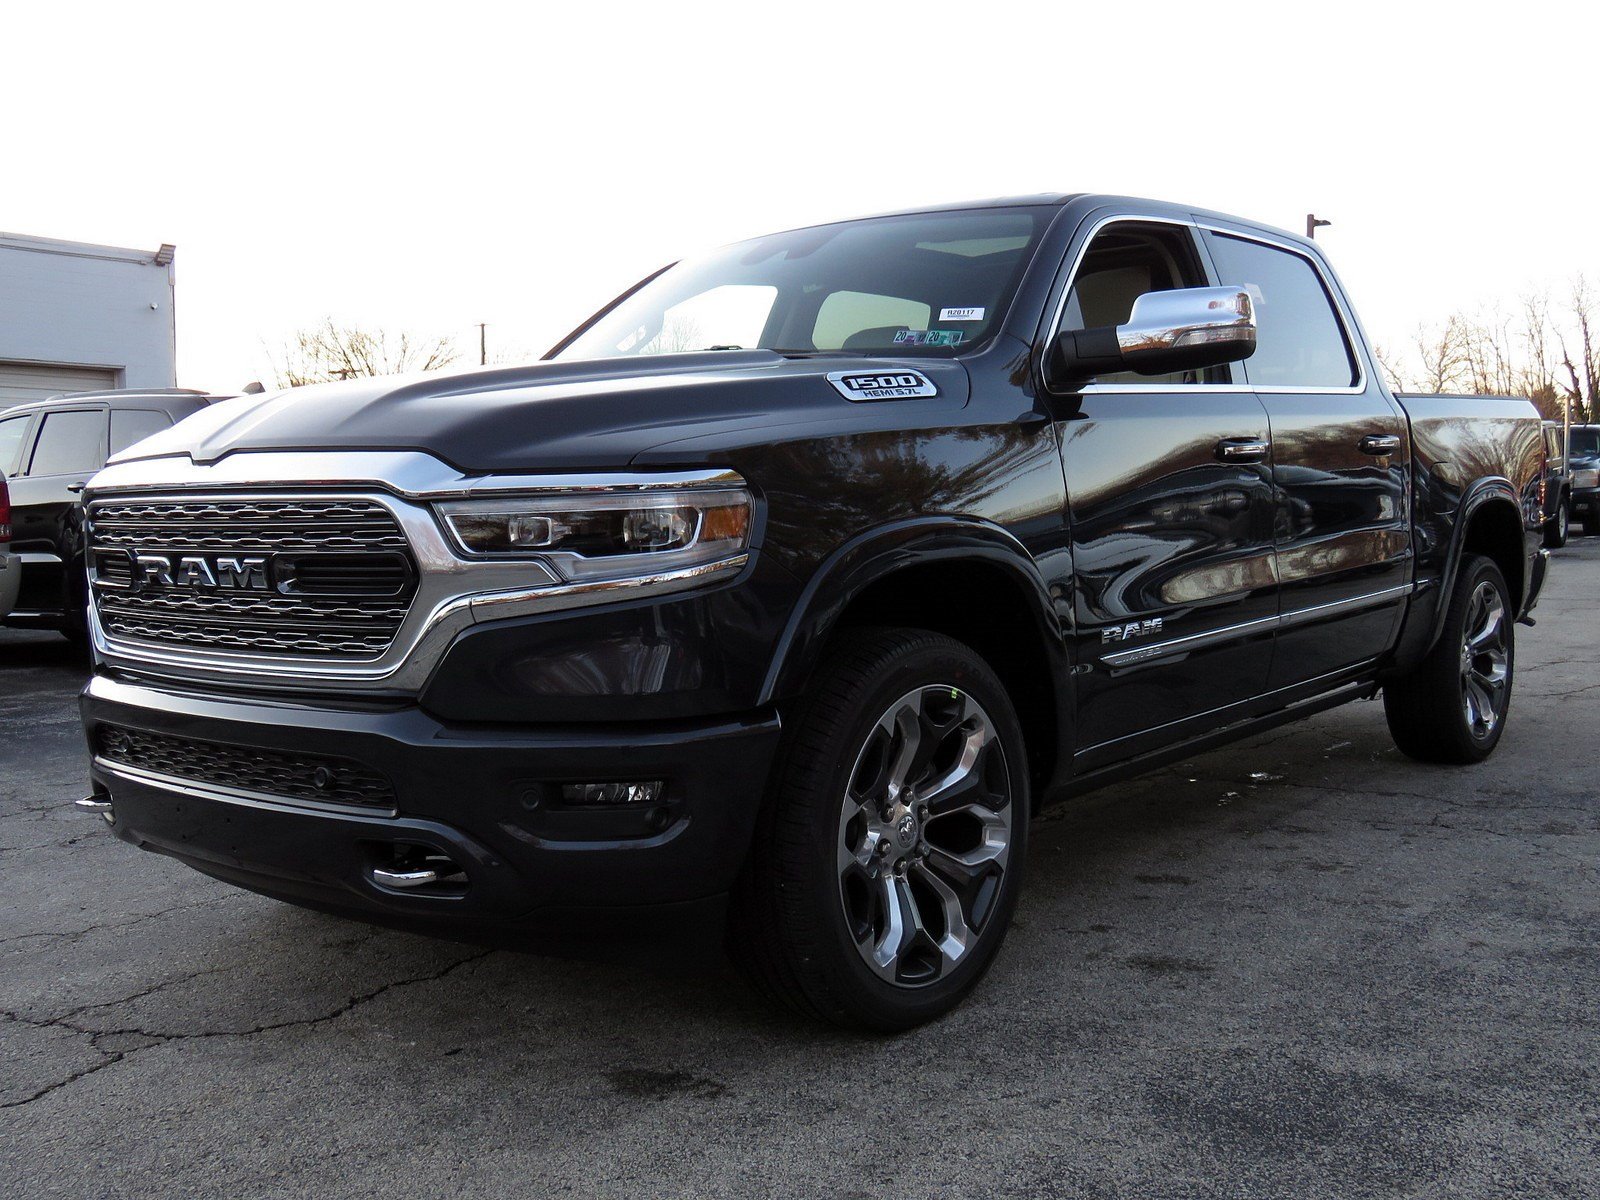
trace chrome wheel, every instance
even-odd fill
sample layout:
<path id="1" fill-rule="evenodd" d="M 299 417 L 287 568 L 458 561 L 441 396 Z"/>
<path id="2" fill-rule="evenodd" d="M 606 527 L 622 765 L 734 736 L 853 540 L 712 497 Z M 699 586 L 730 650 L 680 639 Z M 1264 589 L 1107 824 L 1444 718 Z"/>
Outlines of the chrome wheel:
<path id="1" fill-rule="evenodd" d="M 970 953 L 995 909 L 1012 847 L 1012 787 L 1004 752 L 990 715 L 970 695 L 951 685 L 923 686 L 899 698 L 875 723 L 853 764 L 842 805 L 837 840 L 840 893 L 847 927 L 863 960 L 882 980 L 901 986 L 922 986 L 942 978 Z"/>
<path id="2" fill-rule="evenodd" d="M 1504 712 L 1509 676 L 1506 611 L 1499 589 L 1491 581 L 1485 580 L 1477 585 L 1467 605 L 1460 660 L 1463 706 L 1467 725 L 1473 737 L 1484 740 L 1492 733 Z"/>

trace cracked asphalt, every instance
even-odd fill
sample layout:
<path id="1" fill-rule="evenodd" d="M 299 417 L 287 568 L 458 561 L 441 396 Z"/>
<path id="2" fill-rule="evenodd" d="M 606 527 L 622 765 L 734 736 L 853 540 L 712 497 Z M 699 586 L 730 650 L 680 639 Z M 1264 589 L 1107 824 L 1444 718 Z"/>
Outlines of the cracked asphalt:
<path id="1" fill-rule="evenodd" d="M 298 910 L 236 890 L 112 839 L 98 818 L 73 811 L 85 774 L 73 699 L 81 674 L 53 636 L 0 633 L 0 1196 L 9 1197 L 679 1196 L 1170 1197 L 1556 1197 L 1600 1195 L 1600 951 L 1597 947 L 1600 539 L 1578 538 L 1557 556 L 1535 629 L 1520 628 L 1514 713 L 1497 755 L 1481 767 L 1447 770 L 1410 763 L 1391 748 L 1379 704 L 1352 705 L 1108 791 L 1040 821 L 1017 925 L 989 980 L 961 1011 L 892 1041 L 849 1036 L 768 1011 L 719 959 L 688 953 L 680 964 L 549 957 L 434 941 Z"/>

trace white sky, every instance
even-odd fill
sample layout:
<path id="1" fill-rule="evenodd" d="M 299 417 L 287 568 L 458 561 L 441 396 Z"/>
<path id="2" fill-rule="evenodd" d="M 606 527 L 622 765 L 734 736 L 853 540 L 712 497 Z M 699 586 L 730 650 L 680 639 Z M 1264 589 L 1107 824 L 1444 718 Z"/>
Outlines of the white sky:
<path id="1" fill-rule="evenodd" d="M 638 276 L 688 252 L 780 228 L 934 202 L 1055 190 L 1121 192 L 1193 203 L 1297 229 L 1310 209 L 1336 222 L 1320 234 L 1376 341 L 1400 344 L 1417 322 L 1600 271 L 1593 66 L 1600 10 L 1580 2 L 1377 4 L 1024 3 L 568 4 L 73 4 L 6 4 L 0 94 L 0 230 L 141 247 L 177 244 L 179 383 L 228 390 L 268 373 L 262 348 L 327 315 L 372 326 L 453 335 L 475 352 L 477 321 L 489 322 L 490 354 L 537 353 Z"/>

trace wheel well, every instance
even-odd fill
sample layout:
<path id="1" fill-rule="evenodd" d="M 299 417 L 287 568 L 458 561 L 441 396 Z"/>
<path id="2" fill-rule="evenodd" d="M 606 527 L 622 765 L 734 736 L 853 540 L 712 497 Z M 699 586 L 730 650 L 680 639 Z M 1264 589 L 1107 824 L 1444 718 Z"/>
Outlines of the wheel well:
<path id="1" fill-rule="evenodd" d="M 1500 569 L 1510 590 L 1514 607 L 1520 604 L 1523 596 L 1524 552 L 1524 531 L 1520 516 L 1515 506 L 1506 502 L 1492 502 L 1481 505 L 1471 516 L 1463 540 L 1463 554 L 1480 554 L 1491 558 Z"/>
<path id="2" fill-rule="evenodd" d="M 867 587 L 849 603 L 835 629 L 880 625 L 926 629 L 944 634 L 965 643 L 985 659 L 1007 689 L 1025 734 L 1035 804 L 1055 770 L 1059 734 L 1056 696 L 1050 657 L 1033 606 L 1022 584 L 1001 567 L 965 559 L 902 568 Z"/>

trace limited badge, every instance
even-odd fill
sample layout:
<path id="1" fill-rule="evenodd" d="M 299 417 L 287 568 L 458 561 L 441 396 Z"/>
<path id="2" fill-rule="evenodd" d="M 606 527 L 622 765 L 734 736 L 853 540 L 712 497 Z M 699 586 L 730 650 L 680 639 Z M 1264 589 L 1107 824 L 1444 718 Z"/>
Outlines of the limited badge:
<path id="1" fill-rule="evenodd" d="M 947 307 L 940 310 L 939 321 L 962 322 L 979 322 L 984 320 L 986 309 L 982 307 Z"/>
<path id="2" fill-rule="evenodd" d="M 828 382 L 847 399 L 853 401 L 872 401 L 893 399 L 934 397 L 938 394 L 936 386 L 921 372 L 904 368 L 890 371 L 831 372 L 827 376 Z"/>

